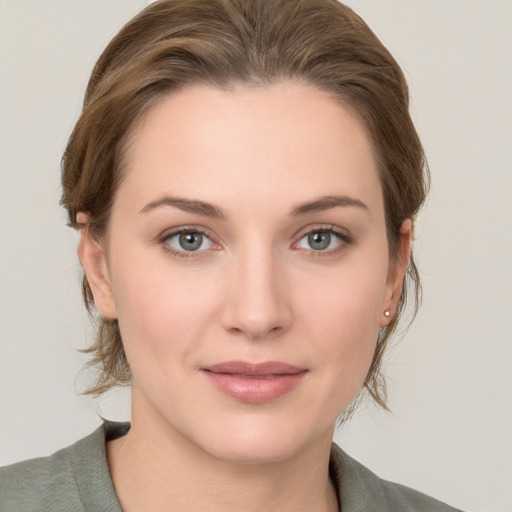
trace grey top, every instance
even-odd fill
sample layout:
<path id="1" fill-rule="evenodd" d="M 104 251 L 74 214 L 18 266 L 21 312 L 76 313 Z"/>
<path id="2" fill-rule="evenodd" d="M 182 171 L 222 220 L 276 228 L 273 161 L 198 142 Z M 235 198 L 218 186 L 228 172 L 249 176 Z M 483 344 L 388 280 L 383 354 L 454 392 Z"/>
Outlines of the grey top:
<path id="1" fill-rule="evenodd" d="M 48 457 L 35 459 L 0 468 L 0 512 L 118 512 L 122 512 L 109 471 L 104 442 L 126 434 L 131 426 L 127 423 L 106 422 L 94 432 L 68 448 L 63 449 Z M 383 480 L 343 452 L 337 445 L 333 443 L 330 461 L 330 474 L 336 488 L 343 512 L 457 512 L 456 509 L 409 488 Z"/>

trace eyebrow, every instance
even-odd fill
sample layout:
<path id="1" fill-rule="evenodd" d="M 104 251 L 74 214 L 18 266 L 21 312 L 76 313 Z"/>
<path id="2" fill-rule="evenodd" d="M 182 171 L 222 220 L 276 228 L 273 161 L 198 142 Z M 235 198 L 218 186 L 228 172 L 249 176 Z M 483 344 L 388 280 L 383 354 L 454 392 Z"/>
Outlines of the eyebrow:
<path id="1" fill-rule="evenodd" d="M 184 211 L 218 219 L 225 219 L 227 215 L 218 207 L 206 202 L 174 196 L 164 195 L 149 203 L 141 209 L 139 213 L 146 213 L 163 206 L 168 206 L 175 207 Z M 293 207 L 289 216 L 296 217 L 328 210 L 337 207 L 355 207 L 368 210 L 367 205 L 358 199 L 349 196 L 341 195 L 328 195 L 303 203 L 298 204 Z"/>
<path id="2" fill-rule="evenodd" d="M 359 199 L 344 195 L 329 195 L 318 198 L 314 200 L 296 205 L 292 210 L 290 216 L 295 217 L 319 212 L 331 209 L 337 207 L 357 207 L 369 211 L 368 206 Z"/>
<path id="3" fill-rule="evenodd" d="M 147 204 L 139 213 L 146 213 L 157 208 L 164 206 L 169 206 L 178 208 L 184 211 L 197 214 L 220 219 L 225 219 L 225 215 L 221 209 L 209 203 L 201 201 L 172 196 L 165 195 Z"/>

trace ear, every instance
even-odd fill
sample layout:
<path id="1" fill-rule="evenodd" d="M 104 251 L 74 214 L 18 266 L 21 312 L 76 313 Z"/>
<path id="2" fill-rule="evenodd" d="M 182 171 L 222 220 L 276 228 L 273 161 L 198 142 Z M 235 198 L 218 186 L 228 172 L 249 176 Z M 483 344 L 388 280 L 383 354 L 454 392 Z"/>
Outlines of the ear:
<path id="1" fill-rule="evenodd" d="M 88 216 L 82 212 L 77 213 L 77 222 L 83 226 L 80 229 L 80 239 L 77 251 L 79 259 L 86 275 L 88 282 L 93 294 L 95 306 L 102 315 L 108 318 L 113 319 L 117 318 L 117 313 L 113 296 L 112 289 L 105 251 L 102 243 L 93 237 L 90 231 Z"/>
<path id="2" fill-rule="evenodd" d="M 412 223 L 411 219 L 405 219 L 402 224 L 400 230 L 400 241 L 397 255 L 395 261 L 390 262 L 390 267 L 388 273 L 383 304 L 383 309 L 379 323 L 379 327 L 386 327 L 392 320 L 396 311 L 398 302 L 400 298 L 402 290 L 402 286 L 408 267 L 410 259 L 411 242 L 412 236 Z"/>

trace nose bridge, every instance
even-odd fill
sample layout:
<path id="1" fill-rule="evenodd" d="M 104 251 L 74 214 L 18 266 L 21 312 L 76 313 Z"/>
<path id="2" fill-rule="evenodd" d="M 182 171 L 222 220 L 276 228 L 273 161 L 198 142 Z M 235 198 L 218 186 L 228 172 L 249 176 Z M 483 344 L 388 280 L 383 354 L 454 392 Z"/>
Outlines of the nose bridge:
<path id="1" fill-rule="evenodd" d="M 248 243 L 241 246 L 233 255 L 233 262 L 223 318 L 225 328 L 233 332 L 240 332 L 252 339 L 259 339 L 286 330 L 291 322 L 291 313 L 283 281 L 285 278 L 278 258 L 270 243 L 253 239 Z"/>

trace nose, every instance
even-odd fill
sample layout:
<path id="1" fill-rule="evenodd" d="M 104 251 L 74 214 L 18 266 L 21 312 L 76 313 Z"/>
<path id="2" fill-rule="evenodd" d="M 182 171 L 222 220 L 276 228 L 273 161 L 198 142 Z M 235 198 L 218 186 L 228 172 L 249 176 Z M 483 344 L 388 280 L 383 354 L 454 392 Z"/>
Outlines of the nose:
<path id="1" fill-rule="evenodd" d="M 288 330 L 292 322 L 292 312 L 283 270 L 270 250 L 265 251 L 261 249 L 249 251 L 239 257 L 232 267 L 226 292 L 222 320 L 224 328 L 233 334 L 242 335 L 251 340 L 258 340 L 271 339 Z"/>

